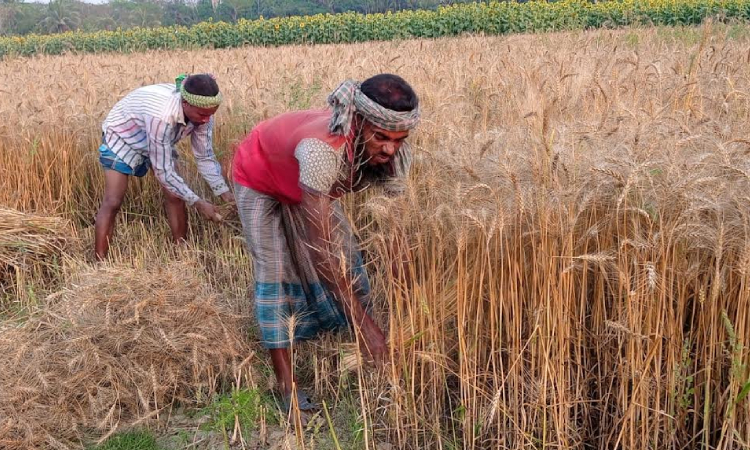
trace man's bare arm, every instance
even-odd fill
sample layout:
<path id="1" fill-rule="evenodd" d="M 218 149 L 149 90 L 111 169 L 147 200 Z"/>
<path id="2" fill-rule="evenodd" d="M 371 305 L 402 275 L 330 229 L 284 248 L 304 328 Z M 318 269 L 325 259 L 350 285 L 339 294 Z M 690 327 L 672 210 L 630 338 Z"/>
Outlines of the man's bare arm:
<path id="1" fill-rule="evenodd" d="M 354 290 L 350 262 L 345 259 L 349 255 L 344 255 L 338 231 L 338 221 L 334 219 L 334 211 L 331 199 L 328 196 L 304 191 L 301 206 L 304 210 L 306 230 L 316 268 L 322 281 L 340 304 L 345 314 L 354 327 L 363 344 L 363 349 L 378 362 L 386 356 L 387 350 L 383 333 L 368 314 Z"/>

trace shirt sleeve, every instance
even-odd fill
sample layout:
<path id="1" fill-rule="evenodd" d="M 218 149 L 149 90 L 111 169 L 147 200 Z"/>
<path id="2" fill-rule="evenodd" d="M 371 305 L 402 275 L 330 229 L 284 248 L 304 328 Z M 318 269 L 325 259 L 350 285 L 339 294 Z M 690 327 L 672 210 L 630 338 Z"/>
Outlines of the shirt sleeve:
<path id="1" fill-rule="evenodd" d="M 147 117 L 144 122 L 147 134 L 148 144 L 148 153 L 155 175 L 160 183 L 170 192 L 182 199 L 191 206 L 200 199 L 187 185 L 179 175 L 175 169 L 173 155 L 174 147 L 171 141 L 171 137 L 174 133 L 174 128 L 164 121 L 158 118 L 152 117 Z"/>
<path id="2" fill-rule="evenodd" d="M 212 116 L 208 123 L 194 128 L 191 137 L 191 146 L 196 162 L 198 170 L 215 195 L 218 196 L 230 190 L 221 172 L 221 167 L 215 156 L 213 149 L 213 133 L 214 119 Z"/>
<path id="3" fill-rule="evenodd" d="M 315 193 L 328 194 L 337 180 L 341 166 L 341 156 L 330 145 L 318 139 L 310 139 L 301 140 L 295 150 L 295 156 L 299 162 L 300 172 L 299 183 L 302 188 Z"/>
<path id="4" fill-rule="evenodd" d="M 412 153 L 408 144 L 403 144 L 393 161 L 392 172 L 389 176 L 385 177 L 380 183 L 386 196 L 393 198 L 403 195 L 406 191 L 408 178 L 412 163 Z"/>

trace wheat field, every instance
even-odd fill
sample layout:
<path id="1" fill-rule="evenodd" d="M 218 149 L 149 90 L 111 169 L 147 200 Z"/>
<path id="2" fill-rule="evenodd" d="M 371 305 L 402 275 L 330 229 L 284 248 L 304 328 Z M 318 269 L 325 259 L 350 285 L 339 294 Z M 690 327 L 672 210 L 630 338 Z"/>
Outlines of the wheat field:
<path id="1" fill-rule="evenodd" d="M 707 25 L 700 28 L 668 28 L 336 45 L 49 57 L 2 61 L 0 71 L 0 207 L 58 216 L 70 222 L 77 243 L 68 262 L 6 282 L 0 306 L 4 317 L 14 320 L 44 306 L 44 297 L 65 282 L 78 265 L 90 263 L 93 219 L 104 187 L 96 153 L 102 119 L 118 98 L 139 85 L 169 81 L 182 72 L 214 72 L 226 99 L 217 116 L 216 150 L 228 170 L 234 145 L 259 121 L 287 110 L 323 106 L 327 93 L 345 78 L 363 79 L 379 72 L 397 73 L 410 82 L 420 97 L 424 120 L 411 140 L 417 156 L 406 196 L 390 200 L 373 191 L 346 199 L 347 210 L 360 232 L 377 300 L 376 315 L 388 330 L 392 361 L 383 369 L 342 374 L 336 347 L 346 336 L 328 337 L 298 350 L 296 371 L 329 406 L 354 409 L 358 436 L 352 448 L 447 449 L 749 449 L 750 437 L 750 29 L 746 26 Z M 236 313 L 251 316 L 252 267 L 234 220 L 225 225 L 207 224 L 191 213 L 191 247 L 198 270 Z M 136 267 L 178 259 L 169 241 L 158 185 L 151 176 L 132 184 L 120 218 L 109 264 Z M 386 249 L 393 238 L 409 243 L 413 286 L 405 290 L 390 277 Z M 185 179 L 203 195 L 209 196 L 185 151 Z"/>

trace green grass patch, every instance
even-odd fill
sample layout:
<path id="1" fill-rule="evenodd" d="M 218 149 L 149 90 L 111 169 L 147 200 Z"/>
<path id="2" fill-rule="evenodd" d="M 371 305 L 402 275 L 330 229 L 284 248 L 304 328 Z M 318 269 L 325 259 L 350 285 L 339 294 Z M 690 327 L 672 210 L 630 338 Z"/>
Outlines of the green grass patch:
<path id="1" fill-rule="evenodd" d="M 94 447 L 90 447 L 90 450 L 161 450 L 157 444 L 155 436 L 149 431 L 141 429 L 126 432 L 114 435 L 102 444 Z"/>
<path id="2" fill-rule="evenodd" d="M 275 411 L 275 406 L 269 409 L 269 396 L 264 395 L 257 389 L 244 389 L 234 390 L 230 393 L 217 396 L 211 404 L 204 409 L 203 413 L 210 417 L 209 421 L 202 425 L 203 430 L 221 433 L 228 445 L 229 436 L 233 431 L 236 424 L 240 425 L 243 436 L 249 438 L 251 434 L 256 428 L 260 420 L 262 408 L 265 406 L 266 411 L 271 412 Z M 265 414 L 267 419 L 274 414 Z"/>

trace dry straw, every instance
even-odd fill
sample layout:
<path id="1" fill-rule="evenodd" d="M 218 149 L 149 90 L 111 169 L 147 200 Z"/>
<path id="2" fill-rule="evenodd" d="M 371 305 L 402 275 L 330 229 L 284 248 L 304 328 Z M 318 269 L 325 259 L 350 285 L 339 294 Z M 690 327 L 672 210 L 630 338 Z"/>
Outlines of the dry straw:
<path id="1" fill-rule="evenodd" d="M 185 262 L 138 270 L 120 266 L 95 269 L 77 275 L 77 280 L 49 302 L 46 309 L 19 326 L 7 325 L 0 330 L 0 448 L 11 450 L 17 449 L 78 447 L 83 440 L 92 436 L 105 437 L 126 426 L 168 416 L 176 401 L 189 405 L 208 400 L 223 380 L 232 376 L 238 362 L 249 354 L 241 333 L 240 318 L 229 313 L 197 273 L 194 263 Z"/>
<path id="2" fill-rule="evenodd" d="M 0 207 L 0 270 L 11 267 L 17 270 L 23 270 L 35 265 L 50 263 L 52 258 L 61 255 L 71 239 L 71 230 L 69 221 L 60 217 L 26 213 L 13 209 Z"/>
<path id="3" fill-rule="evenodd" d="M 29 305 L 29 286 L 37 285 L 51 287 L 57 284 L 51 275 L 60 269 L 68 251 L 72 248 L 75 241 L 73 237 L 74 232 L 69 221 L 61 217 L 27 213 L 8 208 L 0 207 L 0 311 L 6 310 L 12 303 L 3 301 L 3 297 L 15 299 L 19 304 Z"/>

